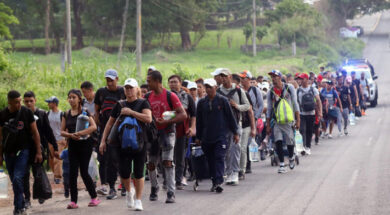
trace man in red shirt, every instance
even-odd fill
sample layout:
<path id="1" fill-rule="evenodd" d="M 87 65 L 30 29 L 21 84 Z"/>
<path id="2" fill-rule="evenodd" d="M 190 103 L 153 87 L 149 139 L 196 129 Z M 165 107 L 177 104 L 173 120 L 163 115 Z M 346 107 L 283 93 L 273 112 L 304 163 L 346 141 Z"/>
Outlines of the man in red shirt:
<path id="1" fill-rule="evenodd" d="M 162 74 L 158 71 L 151 71 L 147 77 L 147 82 L 151 93 L 146 95 L 145 97 L 150 104 L 153 116 L 156 120 L 156 126 L 158 130 L 158 143 L 161 150 L 161 160 L 164 170 L 165 180 L 165 184 L 167 187 L 167 196 L 166 203 L 175 203 L 175 171 L 173 162 L 175 141 L 176 141 L 175 124 L 182 122 L 188 117 L 179 99 L 175 94 L 168 91 L 162 86 Z M 157 179 L 157 174 L 156 167 L 159 160 L 159 153 L 155 153 L 149 152 L 148 161 L 148 165 L 149 175 L 152 187 L 151 188 L 150 200 L 155 202 L 158 198 L 157 194 L 159 189 Z M 175 116 L 170 119 L 163 119 L 163 113 L 167 111 L 175 111 Z"/>

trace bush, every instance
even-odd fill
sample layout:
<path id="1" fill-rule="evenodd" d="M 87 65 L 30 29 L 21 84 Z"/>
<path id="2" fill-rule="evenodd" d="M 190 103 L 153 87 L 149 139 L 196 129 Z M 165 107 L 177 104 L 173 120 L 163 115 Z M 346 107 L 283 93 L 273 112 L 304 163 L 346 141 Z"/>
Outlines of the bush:
<path id="1" fill-rule="evenodd" d="M 355 39 L 351 38 L 343 40 L 336 46 L 339 53 L 343 58 L 362 58 L 363 50 L 365 47 L 365 45 L 363 41 L 359 39 Z"/>
<path id="2" fill-rule="evenodd" d="M 327 44 L 324 43 L 319 41 L 311 41 L 309 44 L 309 49 L 308 47 L 307 53 L 311 55 L 316 56 L 316 60 L 319 64 L 324 63 L 330 64 L 334 64 L 336 65 L 340 63 L 341 58 L 339 54 L 336 49 L 333 48 Z M 312 58 L 311 61 L 313 60 Z"/>

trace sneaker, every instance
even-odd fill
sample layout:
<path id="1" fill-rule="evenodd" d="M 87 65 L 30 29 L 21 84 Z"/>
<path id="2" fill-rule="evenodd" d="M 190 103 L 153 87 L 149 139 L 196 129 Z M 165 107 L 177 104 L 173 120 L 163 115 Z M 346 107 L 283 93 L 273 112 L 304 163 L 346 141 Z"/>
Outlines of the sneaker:
<path id="1" fill-rule="evenodd" d="M 228 175 L 227 176 L 225 182 L 228 186 L 229 185 L 232 183 L 232 174 Z"/>
<path id="2" fill-rule="evenodd" d="M 342 137 L 343 135 L 342 131 L 341 133 L 340 131 L 338 134 L 338 137 Z"/>
<path id="3" fill-rule="evenodd" d="M 134 203 L 134 207 L 136 211 L 143 211 L 143 208 L 142 203 L 140 199 L 136 199 Z"/>
<path id="4" fill-rule="evenodd" d="M 346 127 L 344 130 L 344 134 L 347 135 L 348 135 L 348 131 Z"/>
<path id="5" fill-rule="evenodd" d="M 26 209 L 20 209 L 16 210 L 16 208 L 13 213 L 15 215 L 27 215 Z"/>
<path id="6" fill-rule="evenodd" d="M 333 138 L 331 134 L 329 134 L 328 137 L 328 139 L 332 139 Z"/>
<path id="7" fill-rule="evenodd" d="M 222 193 L 223 191 L 223 189 L 221 185 L 217 185 L 215 189 L 216 193 Z"/>
<path id="8" fill-rule="evenodd" d="M 151 193 L 149 197 L 149 200 L 152 201 L 157 201 L 158 199 L 159 186 L 155 187 L 151 187 Z"/>
<path id="9" fill-rule="evenodd" d="M 39 204 L 43 204 L 45 201 L 45 199 L 39 198 L 38 200 Z"/>
<path id="10" fill-rule="evenodd" d="M 284 173 L 287 173 L 287 171 L 285 167 L 284 166 L 280 166 L 279 170 L 278 168 L 278 173 L 282 173 L 280 174 Z"/>
<path id="11" fill-rule="evenodd" d="M 264 161 L 266 159 L 265 155 L 264 150 L 260 150 L 260 157 L 261 161 Z"/>
<path id="12" fill-rule="evenodd" d="M 305 150 L 307 155 L 311 155 L 311 149 L 310 148 L 306 148 L 306 150 Z"/>
<path id="13" fill-rule="evenodd" d="M 106 187 L 102 186 L 101 188 L 97 190 L 97 194 L 101 195 L 105 195 L 103 196 L 108 195 L 108 191 Z"/>
<path id="14" fill-rule="evenodd" d="M 29 199 L 25 199 L 24 202 L 24 208 L 26 209 L 30 209 L 31 207 L 31 203 Z"/>
<path id="15" fill-rule="evenodd" d="M 133 191 L 131 188 L 130 192 L 126 192 L 126 204 L 128 208 L 134 208 L 135 203 L 134 202 L 134 192 L 131 191 Z"/>
<path id="16" fill-rule="evenodd" d="M 290 158 L 292 159 L 289 159 L 289 167 L 291 170 L 294 169 L 295 165 L 295 161 L 294 158 Z"/>
<path id="17" fill-rule="evenodd" d="M 210 187 L 210 192 L 215 192 L 216 190 L 217 185 L 213 184 L 211 188 Z"/>
<path id="18" fill-rule="evenodd" d="M 188 186 L 187 179 L 188 178 L 184 177 L 183 178 L 181 182 L 182 185 L 184 186 Z"/>
<path id="19" fill-rule="evenodd" d="M 238 175 L 240 181 L 241 180 L 245 180 L 245 173 L 242 171 L 240 171 Z"/>
<path id="20" fill-rule="evenodd" d="M 117 191 L 116 193 L 115 189 L 110 189 L 109 195 L 105 198 L 108 200 L 113 200 L 117 198 Z"/>
<path id="21" fill-rule="evenodd" d="M 238 172 L 234 172 L 232 175 L 232 180 L 231 185 L 238 185 L 239 183 L 239 173 Z"/>
<path id="22" fill-rule="evenodd" d="M 330 134 L 326 133 L 321 133 L 321 138 L 324 139 L 327 137 L 329 138 L 329 134 L 331 136 Z"/>
<path id="23" fill-rule="evenodd" d="M 68 204 L 67 209 L 77 209 L 78 207 L 78 205 L 74 202 L 72 202 Z"/>
<path id="24" fill-rule="evenodd" d="M 175 194 L 171 191 L 170 190 L 167 194 L 167 198 L 165 203 L 175 203 Z"/>
<path id="25" fill-rule="evenodd" d="M 60 184 L 61 183 L 61 179 L 55 178 L 54 180 L 55 184 Z"/>
<path id="26" fill-rule="evenodd" d="M 93 207 L 98 206 L 101 202 L 102 201 L 97 198 L 93 198 L 95 199 L 91 199 L 90 204 L 89 202 L 88 207 Z"/>
<path id="27" fill-rule="evenodd" d="M 176 182 L 176 189 L 179 190 L 184 190 L 184 185 L 180 182 Z"/>
<path id="28" fill-rule="evenodd" d="M 251 168 L 246 168 L 245 174 L 251 174 L 252 173 Z"/>
<path id="29" fill-rule="evenodd" d="M 121 192 L 121 196 L 124 196 L 122 197 L 126 196 L 126 191 L 125 187 L 122 187 Z"/>

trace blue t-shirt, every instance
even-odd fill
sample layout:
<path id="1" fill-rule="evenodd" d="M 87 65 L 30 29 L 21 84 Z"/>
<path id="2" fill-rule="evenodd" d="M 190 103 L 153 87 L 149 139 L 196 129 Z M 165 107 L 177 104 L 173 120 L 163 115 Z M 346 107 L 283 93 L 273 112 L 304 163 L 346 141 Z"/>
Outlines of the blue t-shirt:
<path id="1" fill-rule="evenodd" d="M 336 90 L 333 89 L 333 87 L 330 91 L 326 91 L 328 90 L 324 88 L 321 92 L 321 96 L 328 101 L 329 105 L 329 106 L 333 106 L 337 105 L 338 94 L 337 94 Z"/>

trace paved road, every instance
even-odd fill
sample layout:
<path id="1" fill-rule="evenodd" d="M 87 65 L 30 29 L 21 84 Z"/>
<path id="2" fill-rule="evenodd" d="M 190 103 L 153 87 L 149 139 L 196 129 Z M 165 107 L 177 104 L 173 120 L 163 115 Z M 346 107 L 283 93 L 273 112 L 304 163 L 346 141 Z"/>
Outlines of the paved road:
<path id="1" fill-rule="evenodd" d="M 247 176 L 246 180 L 236 187 L 225 187 L 224 193 L 220 195 L 208 192 L 210 184 L 206 181 L 201 184 L 200 191 L 194 193 L 189 186 L 183 191 L 177 191 L 177 204 L 166 205 L 163 201 L 166 193 L 160 192 L 160 201 L 151 203 L 144 197 L 143 201 L 145 210 L 141 214 L 235 214 L 285 214 L 289 215 L 302 214 L 390 214 L 389 198 L 390 194 L 390 143 L 390 122 L 389 108 L 390 102 L 390 74 L 386 73 L 390 66 L 390 50 L 385 32 L 390 30 L 390 13 L 384 13 L 376 30 L 368 39 L 368 45 L 364 53 L 373 63 L 379 76 L 379 107 L 367 111 L 368 116 L 360 120 L 357 126 L 350 128 L 350 136 L 321 141 L 319 146 L 314 146 L 311 157 L 301 158 L 301 165 L 294 170 L 283 175 L 277 174 L 277 168 L 271 167 L 269 161 L 254 164 L 254 173 Z M 29 212 L 33 214 L 109 214 L 113 215 L 135 213 L 126 208 L 124 197 L 110 202 L 105 200 L 98 208 L 87 208 L 88 197 L 83 190 L 80 199 L 80 209 L 70 211 L 64 209 L 68 201 L 58 197 L 47 202 L 41 206 L 34 203 L 34 208 Z M 10 214 L 12 209 L 7 206 L 0 214 Z M 149 184 L 145 189 L 149 195 Z"/>

